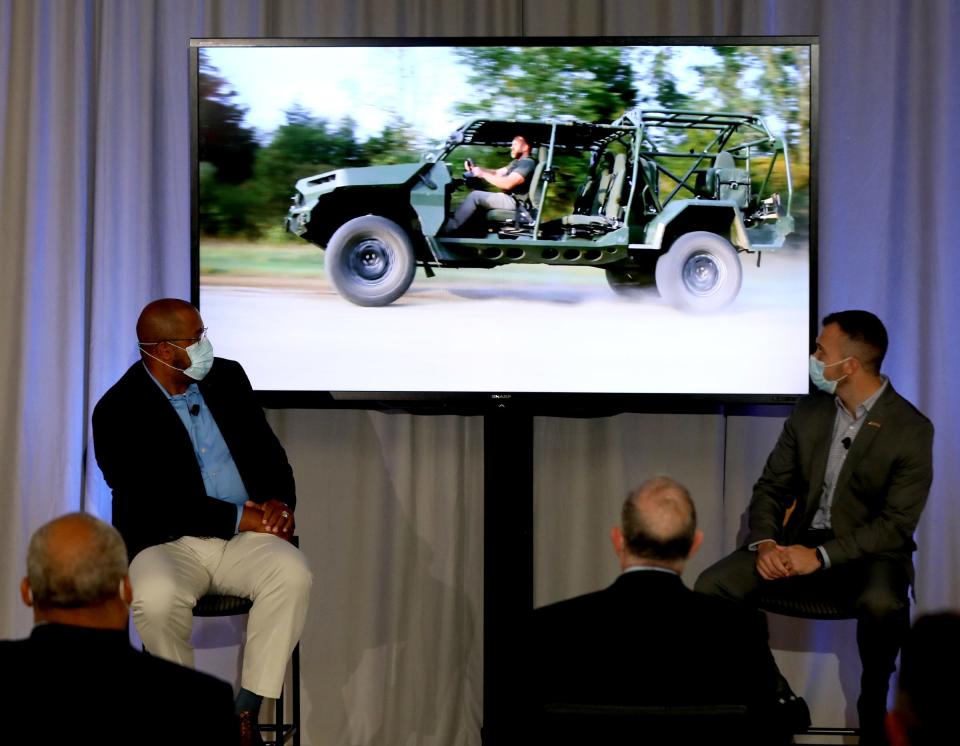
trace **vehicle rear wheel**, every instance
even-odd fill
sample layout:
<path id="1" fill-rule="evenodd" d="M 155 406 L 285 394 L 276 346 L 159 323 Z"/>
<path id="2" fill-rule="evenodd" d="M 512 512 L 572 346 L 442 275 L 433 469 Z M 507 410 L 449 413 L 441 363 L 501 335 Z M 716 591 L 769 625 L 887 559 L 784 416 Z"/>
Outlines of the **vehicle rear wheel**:
<path id="1" fill-rule="evenodd" d="M 406 232 L 396 223 L 380 216 L 366 215 L 348 221 L 333 234 L 327 246 L 325 264 L 329 278 L 339 293 L 353 303 L 363 306 L 379 306 L 388 305 L 404 294 L 412 282 L 416 266 L 412 244 Z"/>
<path id="2" fill-rule="evenodd" d="M 667 253 L 661 256 L 656 267 L 656 284 L 661 296 L 676 307 L 699 312 L 714 311 L 727 305 L 737 297 L 742 284 L 742 268 L 738 254 L 728 240 L 716 234 L 703 231 L 697 231 L 683 235 L 674 242 Z"/>

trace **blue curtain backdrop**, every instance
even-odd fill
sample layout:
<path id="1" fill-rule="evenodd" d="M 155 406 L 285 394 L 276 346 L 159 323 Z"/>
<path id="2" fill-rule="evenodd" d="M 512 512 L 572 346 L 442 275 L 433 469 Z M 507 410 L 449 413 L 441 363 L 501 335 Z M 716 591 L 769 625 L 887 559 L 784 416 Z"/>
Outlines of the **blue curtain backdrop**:
<path id="1" fill-rule="evenodd" d="M 189 144 L 187 43 L 191 37 L 473 35 L 477 36 L 763 34 L 817 35 L 821 37 L 819 136 L 819 314 L 853 306 L 873 310 L 886 321 L 893 341 L 885 368 L 898 390 L 932 418 L 936 427 L 934 487 L 918 533 L 918 597 L 920 610 L 960 606 L 960 509 L 953 495 L 960 490 L 960 410 L 952 381 L 960 361 L 953 325 L 958 317 L 960 150 L 954 124 L 960 120 L 960 4 L 951 0 L 752 0 L 605 0 L 413 0 L 0 0 L 0 453 L 0 530 L 4 555 L 0 576 L 0 637 L 23 636 L 31 626 L 28 613 L 15 601 L 28 537 L 37 526 L 59 513 L 82 508 L 109 517 L 109 498 L 92 457 L 88 418 L 94 402 L 136 357 L 132 329 L 140 307 L 153 297 L 189 295 Z M 384 484 L 393 485 L 403 519 L 423 514 L 459 477 L 476 477 L 478 436 L 477 423 L 391 424 L 372 417 L 361 442 L 382 448 Z M 350 743 L 476 743 L 477 687 L 455 690 L 459 702 L 424 735 L 398 704 L 385 705 L 354 679 L 355 701 L 382 713 L 367 722 L 348 712 L 312 719 L 314 733 L 349 735 Z M 478 489 L 457 498 L 474 523 L 452 514 L 447 528 L 472 552 L 453 552 L 434 543 L 409 542 L 417 577 L 457 575 L 466 590 L 450 595 L 449 609 L 478 609 L 462 599 L 479 597 Z M 721 457 L 728 484 L 749 484 L 756 473 L 756 452 L 769 450 L 768 422 L 733 427 L 747 434 Z M 305 463 L 312 427 L 344 426 L 343 415 L 287 411 L 275 419 Z M 462 632 L 448 668 L 479 680 L 476 634 Z M 431 484 L 415 454 L 423 441 L 436 444 L 449 468 L 442 488 Z M 399 659 L 390 651 L 363 659 L 357 670 L 394 670 Z M 597 469 L 587 447 L 564 455 L 569 470 Z M 563 492 L 558 470 L 538 472 L 538 491 Z M 318 684 L 315 692 L 337 697 L 341 688 Z M 549 437 L 537 457 L 550 462 Z M 352 488 L 369 490 L 369 484 L 343 479 Z M 318 483 L 330 476 L 304 467 Z M 370 514 L 350 516 L 362 526 Z"/>

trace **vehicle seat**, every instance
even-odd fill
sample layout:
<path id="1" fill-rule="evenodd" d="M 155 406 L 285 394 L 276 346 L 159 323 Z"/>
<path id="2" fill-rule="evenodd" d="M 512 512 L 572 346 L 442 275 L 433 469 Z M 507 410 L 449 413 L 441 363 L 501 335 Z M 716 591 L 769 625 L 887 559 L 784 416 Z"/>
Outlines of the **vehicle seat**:
<path id="1" fill-rule="evenodd" d="M 656 161 L 644 158 L 640 158 L 640 165 L 645 183 L 641 192 L 641 203 L 646 207 L 655 207 L 656 204 L 655 197 L 659 192 L 659 172 Z"/>
<path id="2" fill-rule="evenodd" d="M 740 208 L 745 208 L 749 202 L 751 182 L 749 172 L 745 169 L 737 167 L 734 156 L 729 151 L 720 151 L 715 158 L 713 167 L 707 170 L 706 177 L 706 186 L 708 194 L 718 199 L 734 201 Z"/>
<path id="3" fill-rule="evenodd" d="M 619 221 L 621 216 L 621 202 L 626 181 L 627 171 L 627 157 L 625 153 L 620 153 L 615 157 L 613 174 L 609 191 L 605 204 L 603 212 L 604 216 L 610 220 Z"/>
<path id="4" fill-rule="evenodd" d="M 544 168 L 543 162 L 538 161 L 531 178 L 527 199 L 525 201 L 516 199 L 517 205 L 516 209 L 494 209 L 487 212 L 486 217 L 489 222 L 505 223 L 515 221 L 519 224 L 527 224 L 531 225 L 535 222 L 536 208 L 539 201 L 540 191 L 540 184 Z"/>
<path id="5" fill-rule="evenodd" d="M 595 167 L 577 193 L 574 204 L 574 213 L 578 214 L 595 215 L 601 213 L 608 193 L 613 171 L 614 155 L 608 151 L 603 153 L 601 160 Z"/>
<path id="6" fill-rule="evenodd" d="M 622 153 L 616 155 L 607 188 L 598 190 L 595 213 L 590 215 L 575 214 L 564 216 L 562 220 L 562 224 L 572 229 L 590 233 L 603 232 L 609 231 L 617 226 L 621 217 L 621 201 L 626 181 L 627 161 L 627 155 Z"/>

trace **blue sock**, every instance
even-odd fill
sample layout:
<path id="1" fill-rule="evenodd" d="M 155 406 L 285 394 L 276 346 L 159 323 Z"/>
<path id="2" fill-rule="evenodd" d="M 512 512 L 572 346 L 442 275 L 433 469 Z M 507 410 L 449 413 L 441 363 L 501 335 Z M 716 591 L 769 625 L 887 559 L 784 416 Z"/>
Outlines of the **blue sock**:
<path id="1" fill-rule="evenodd" d="M 258 714 L 262 703 L 263 697 L 246 689 L 241 688 L 237 695 L 235 702 L 235 711 L 238 713 L 248 710 Z"/>

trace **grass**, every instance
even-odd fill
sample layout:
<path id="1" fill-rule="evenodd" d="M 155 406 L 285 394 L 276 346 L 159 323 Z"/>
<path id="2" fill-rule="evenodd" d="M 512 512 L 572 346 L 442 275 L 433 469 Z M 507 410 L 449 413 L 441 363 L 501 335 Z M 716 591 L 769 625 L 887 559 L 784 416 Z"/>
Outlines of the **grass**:
<path id="1" fill-rule="evenodd" d="M 324 254 L 322 250 L 305 242 L 273 241 L 248 241 L 241 239 L 214 239 L 202 237 L 200 243 L 200 276 L 271 277 L 309 278 L 323 276 Z"/>

